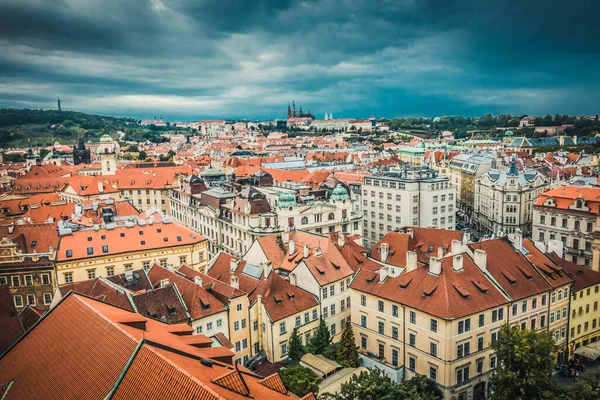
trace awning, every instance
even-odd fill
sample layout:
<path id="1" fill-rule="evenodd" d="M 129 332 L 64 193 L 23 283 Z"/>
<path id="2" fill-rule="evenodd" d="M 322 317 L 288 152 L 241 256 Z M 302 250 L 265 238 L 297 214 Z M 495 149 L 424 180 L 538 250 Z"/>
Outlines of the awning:
<path id="1" fill-rule="evenodd" d="M 600 355 L 600 350 L 587 346 L 581 346 L 575 350 L 574 354 L 578 355 L 583 356 L 592 360 L 596 360 Z"/>

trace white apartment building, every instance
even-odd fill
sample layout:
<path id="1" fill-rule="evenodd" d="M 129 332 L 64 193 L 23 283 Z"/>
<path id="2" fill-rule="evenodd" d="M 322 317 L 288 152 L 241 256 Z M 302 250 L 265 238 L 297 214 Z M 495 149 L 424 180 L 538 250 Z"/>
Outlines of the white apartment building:
<path id="1" fill-rule="evenodd" d="M 387 233 L 405 226 L 436 227 L 443 229 L 455 229 L 455 214 L 456 190 L 450 183 L 450 178 L 443 176 L 439 176 L 438 172 L 426 167 L 414 167 L 394 170 L 381 175 L 367 177 L 362 189 L 364 224 L 363 239 L 365 247 L 371 247 L 376 243 Z"/>
<path id="2" fill-rule="evenodd" d="M 541 194 L 533 205 L 533 224 L 532 237 L 534 241 L 542 243 L 546 246 L 553 240 L 562 241 L 565 260 L 598 270 L 598 265 L 593 263 L 593 254 L 594 232 L 597 226 L 597 215 L 600 209 L 600 188 L 573 186 L 562 186 Z"/>
<path id="3" fill-rule="evenodd" d="M 514 233 L 520 230 L 523 235 L 530 235 L 532 228 L 533 211 L 532 207 L 539 194 L 548 187 L 548 181 L 536 170 L 519 171 L 513 163 L 507 172 L 491 169 L 485 172 L 476 179 L 475 188 L 475 222 L 479 230 L 486 229 L 491 232 L 497 233 L 501 231 L 505 233 Z"/>

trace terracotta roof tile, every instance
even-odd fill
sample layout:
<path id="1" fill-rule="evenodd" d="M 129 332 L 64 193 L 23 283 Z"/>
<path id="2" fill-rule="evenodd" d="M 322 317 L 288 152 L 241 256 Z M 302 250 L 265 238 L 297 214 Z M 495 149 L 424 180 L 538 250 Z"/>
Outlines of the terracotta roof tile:
<path id="1" fill-rule="evenodd" d="M 508 303 L 507 299 L 486 277 L 473 262 L 467 253 L 461 253 L 463 266 L 461 271 L 453 270 L 453 256 L 446 257 L 441 260 L 442 268 L 439 276 L 431 275 L 427 266 L 421 266 L 411 272 L 405 272 L 397 277 L 387 277 L 384 281 L 380 282 L 378 273 L 362 270 L 358 274 L 351 285 L 354 289 L 394 301 L 436 316 L 447 319 L 459 318 Z"/>
<path id="2" fill-rule="evenodd" d="M 279 374 L 275 373 L 259 381 L 259 383 L 280 393 L 285 394 L 287 393 L 287 389 Z"/>
<path id="3" fill-rule="evenodd" d="M 249 396 L 249 390 L 243 378 L 238 370 L 234 369 L 215 379 L 211 381 L 218 385 L 237 393 L 245 396 Z"/>
<path id="4" fill-rule="evenodd" d="M 0 285 L 0 325 L 2 328 L 0 332 L 0 355 L 10 347 L 23 334 L 25 330 L 23 326 L 16 310 L 14 304 L 8 285 Z M 0 382 L 4 382 L 9 381 L 4 379 L 0 379 Z"/>

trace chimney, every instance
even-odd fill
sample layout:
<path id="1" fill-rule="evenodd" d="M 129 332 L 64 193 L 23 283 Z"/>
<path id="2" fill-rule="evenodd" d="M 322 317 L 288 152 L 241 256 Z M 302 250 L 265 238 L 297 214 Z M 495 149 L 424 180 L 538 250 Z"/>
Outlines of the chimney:
<path id="1" fill-rule="evenodd" d="M 314 250 L 313 250 L 316 257 L 320 257 L 322 255 L 322 251 L 320 247 L 315 247 Z"/>
<path id="2" fill-rule="evenodd" d="M 289 236 L 289 232 L 285 232 L 281 234 L 282 241 L 284 244 L 288 242 L 290 240 Z"/>
<path id="3" fill-rule="evenodd" d="M 202 277 L 198 276 L 195 276 L 194 279 L 194 281 L 197 285 L 202 286 L 203 284 Z"/>
<path id="4" fill-rule="evenodd" d="M 548 253 L 554 252 L 555 253 L 561 258 L 563 258 L 564 250 L 562 241 L 554 240 L 549 240 L 547 245 L 547 249 Z"/>
<path id="5" fill-rule="evenodd" d="M 453 267 L 454 271 L 459 271 L 463 270 L 463 256 L 460 254 L 453 256 Z"/>
<path id="6" fill-rule="evenodd" d="M 303 256 L 304 258 L 308 258 L 309 256 L 309 246 L 306 242 L 303 246 Z"/>
<path id="7" fill-rule="evenodd" d="M 338 245 L 339 247 L 343 247 L 345 244 L 345 239 L 343 234 L 341 233 L 339 233 L 338 238 Z"/>
<path id="8" fill-rule="evenodd" d="M 289 255 L 290 255 L 294 254 L 295 250 L 294 240 L 293 242 L 293 240 L 289 240 Z"/>
<path id="9" fill-rule="evenodd" d="M 389 244 L 385 243 L 382 243 L 380 247 L 381 259 L 381 261 L 385 263 L 389 254 Z"/>
<path id="10" fill-rule="evenodd" d="M 471 236 L 470 232 L 464 232 L 463 235 L 463 244 L 465 244 L 465 245 L 471 242 Z"/>
<path id="11" fill-rule="evenodd" d="M 474 261 L 476 265 L 480 270 L 485 271 L 487 270 L 487 252 L 484 250 L 480 249 L 476 249 L 474 253 Z"/>
<path id="12" fill-rule="evenodd" d="M 234 288 L 237 289 L 239 289 L 239 278 L 236 276 L 231 276 L 230 279 L 229 285 Z"/>
<path id="13" fill-rule="evenodd" d="M 440 258 L 443 258 L 444 254 L 444 249 L 442 247 L 438 247 L 438 256 L 436 257 Z"/>
<path id="14" fill-rule="evenodd" d="M 578 145 L 578 137 L 579 136 L 575 135 L 572 137 L 572 139 L 575 145 Z"/>
<path id="15" fill-rule="evenodd" d="M 97 181 L 98 191 L 99 193 L 103 193 L 104 191 L 104 189 L 103 184 L 101 180 L 99 180 Z"/>
<path id="16" fill-rule="evenodd" d="M 238 263 L 236 259 L 232 257 L 230 260 L 230 272 L 235 272 L 237 268 L 237 263 Z"/>
<path id="17" fill-rule="evenodd" d="M 160 286 L 161 288 L 167 286 L 169 283 L 169 279 L 162 279 L 160 282 Z"/>
<path id="18" fill-rule="evenodd" d="M 168 266 L 168 270 L 172 272 L 174 271 L 174 267 L 172 263 L 169 263 Z"/>
<path id="19" fill-rule="evenodd" d="M 296 286 L 297 286 L 297 279 L 296 274 L 292 272 L 289 276 L 289 281 L 291 285 Z"/>
<path id="20" fill-rule="evenodd" d="M 452 240 L 451 245 L 451 251 L 453 254 L 457 254 L 462 252 L 463 250 L 462 242 L 458 240 Z"/>
<path id="21" fill-rule="evenodd" d="M 406 264 L 407 272 L 413 271 L 417 269 L 417 253 L 413 251 L 407 251 L 406 256 Z"/>
<path id="22" fill-rule="evenodd" d="M 380 283 L 384 282 L 388 275 L 388 269 L 387 267 L 383 267 L 379 269 L 379 281 Z"/>
<path id="23" fill-rule="evenodd" d="M 431 257 L 429 261 L 429 273 L 433 275 L 438 276 L 441 274 L 441 259 L 436 257 Z"/>
<path id="24" fill-rule="evenodd" d="M 406 231 L 406 233 L 410 235 L 411 238 L 413 238 L 413 229 L 411 228 L 407 228 Z"/>
<path id="25" fill-rule="evenodd" d="M 10 223 L 12 224 L 8 225 L 8 233 L 11 234 L 14 232 L 15 225 L 13 224 L 15 223 Z"/>
<path id="26" fill-rule="evenodd" d="M 509 240 L 513 245 L 517 251 L 522 251 L 522 241 L 523 237 L 521 232 L 516 232 L 518 233 L 513 233 L 508 235 Z"/>
<path id="27" fill-rule="evenodd" d="M 545 243 L 543 242 L 535 242 L 535 244 L 536 248 L 542 252 L 542 253 L 546 253 L 547 252 L 547 248 Z"/>
<path id="28" fill-rule="evenodd" d="M 272 263 L 270 260 L 266 262 L 264 269 L 264 275 L 265 279 L 267 279 L 271 273 L 273 268 L 272 267 Z"/>

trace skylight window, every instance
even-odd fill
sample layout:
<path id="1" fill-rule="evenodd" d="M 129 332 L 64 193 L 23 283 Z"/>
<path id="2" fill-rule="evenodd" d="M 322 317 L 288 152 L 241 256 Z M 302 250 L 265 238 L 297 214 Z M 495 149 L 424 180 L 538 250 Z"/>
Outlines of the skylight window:
<path id="1" fill-rule="evenodd" d="M 182 241 L 182 240 L 181 236 L 177 236 L 177 241 Z"/>
<path id="2" fill-rule="evenodd" d="M 157 233 L 161 233 L 162 231 L 162 229 L 161 228 L 157 228 Z"/>
<path id="3" fill-rule="evenodd" d="M 72 250 L 66 250 L 66 257 L 68 258 L 72 257 Z"/>
<path id="4" fill-rule="evenodd" d="M 164 242 L 168 242 L 168 238 L 166 236 L 164 239 L 163 237 Z"/>
<path id="5" fill-rule="evenodd" d="M 141 243 L 141 245 L 145 245 L 146 244 L 145 240 L 142 240 Z"/>
<path id="6" fill-rule="evenodd" d="M 122 237 L 125 237 L 125 233 L 121 232 L 123 233 L 120 233 L 121 238 Z"/>
<path id="7" fill-rule="evenodd" d="M 105 245 L 101 247 L 103 248 L 102 249 L 103 253 L 108 253 L 108 247 L 109 246 Z"/>
<path id="8" fill-rule="evenodd" d="M 93 247 L 88 247 L 87 249 L 87 253 L 88 255 L 92 255 L 93 253 Z"/>
<path id="9" fill-rule="evenodd" d="M 34 240 L 33 242 L 32 240 L 31 247 L 35 247 L 37 243 L 38 242 Z"/>
<path id="10" fill-rule="evenodd" d="M 101 235 L 101 239 L 103 240 L 106 239 L 106 235 Z"/>
<path id="11" fill-rule="evenodd" d="M 139 235 L 143 235 L 144 233 L 145 232 L 140 230 L 139 233 Z"/>
<path id="12" fill-rule="evenodd" d="M 92 237 L 87 237 L 87 241 L 92 241 Z"/>

